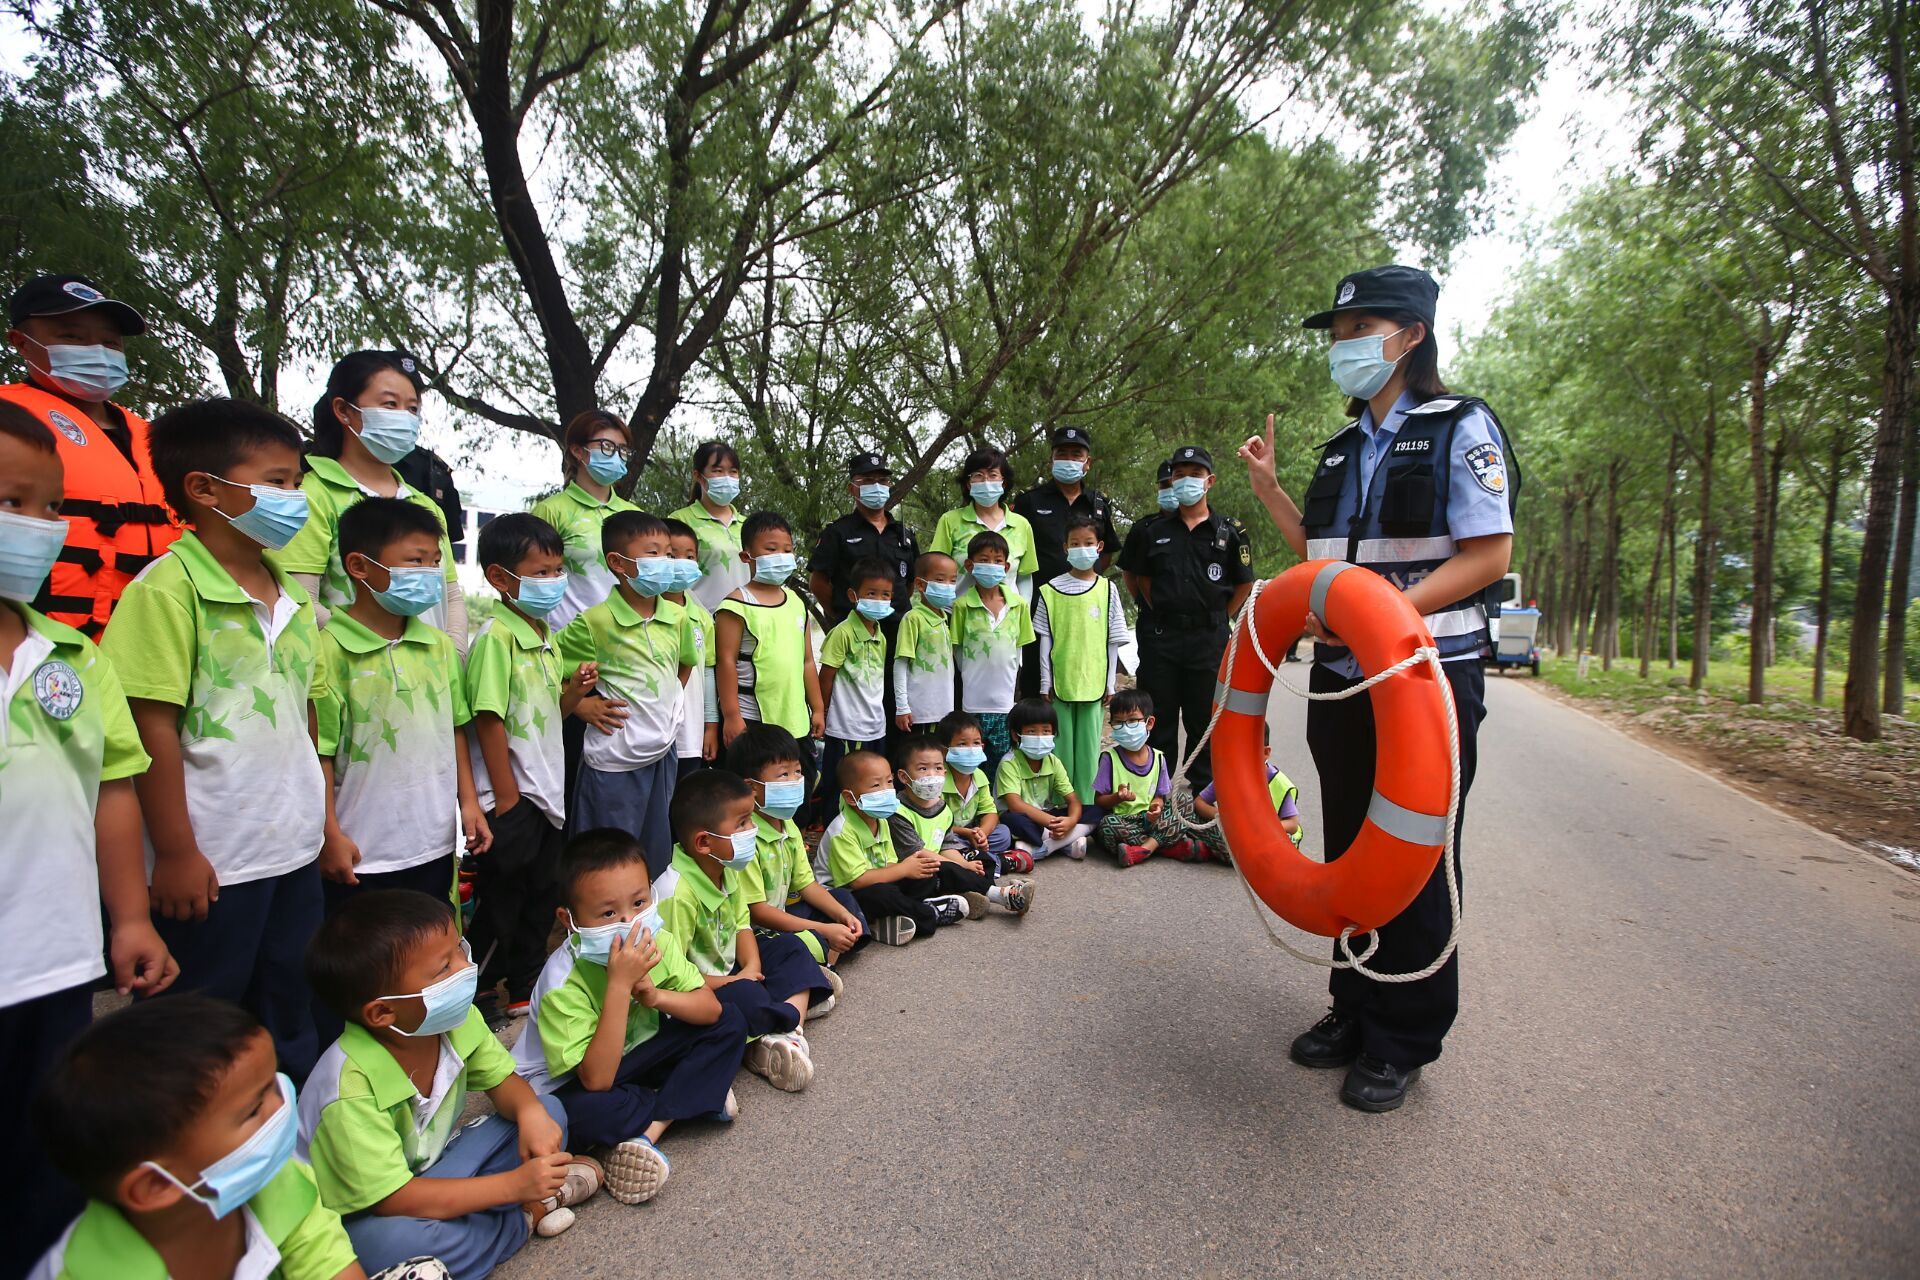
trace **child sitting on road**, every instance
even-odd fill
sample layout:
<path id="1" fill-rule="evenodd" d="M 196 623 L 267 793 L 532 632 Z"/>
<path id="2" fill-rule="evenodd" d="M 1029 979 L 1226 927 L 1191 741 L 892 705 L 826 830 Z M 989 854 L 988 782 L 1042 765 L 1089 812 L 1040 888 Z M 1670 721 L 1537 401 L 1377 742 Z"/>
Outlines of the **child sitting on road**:
<path id="1" fill-rule="evenodd" d="M 820 841 L 832 882 L 851 891 L 872 925 L 875 938 L 888 945 L 900 946 L 974 914 L 984 914 L 986 903 L 982 895 L 977 905 L 945 886 L 952 881 L 941 873 L 943 864 L 935 852 L 923 850 L 901 861 L 894 852 L 888 820 L 899 806 L 886 759 L 876 753 L 861 751 L 843 758 L 837 779 L 841 787 L 838 812 Z"/>
<path id="2" fill-rule="evenodd" d="M 677 742 L 677 773 L 681 777 L 719 758 L 719 726 L 715 674 L 716 634 L 714 618 L 691 590 L 705 576 L 699 562 L 699 542 L 694 528 L 680 519 L 665 518 L 674 573 L 673 588 L 662 597 L 684 609 L 701 660 L 683 688 L 683 714 Z"/>
<path id="3" fill-rule="evenodd" d="M 1001 821 L 984 766 L 986 756 L 983 731 L 977 719 L 968 713 L 955 711 L 941 720 L 932 737 L 945 747 L 945 770 L 942 790 L 952 821 L 947 840 L 956 848 L 967 847 L 985 855 L 998 873 L 1029 873 L 1034 869 L 1031 857 L 1011 847 L 1012 834 Z"/>
<path id="4" fill-rule="evenodd" d="M 741 1011 L 749 1038 L 744 1064 L 777 1088 L 793 1093 L 805 1089 L 814 1075 L 811 1048 L 802 1030 L 811 1002 L 833 996 L 832 983 L 801 942 L 791 934 L 759 939 L 751 926 L 745 879 L 753 870 L 757 853 L 753 789 L 735 773 L 713 768 L 689 777 L 674 798 L 672 820 L 677 839 L 672 858 L 673 884 L 659 905 L 664 930 L 687 941 L 688 956 L 723 1005 Z"/>
<path id="5" fill-rule="evenodd" d="M 1072 860 L 1084 859 L 1093 825 L 1082 821 L 1083 807 L 1063 763 L 1054 752 L 1058 722 L 1054 705 L 1042 699 L 1024 699 L 1015 706 L 1009 720 L 1016 748 L 1000 765 L 996 786 L 1006 811 L 1005 824 L 1012 834 L 1014 845 L 1036 861 L 1060 851 Z"/>
<path id="6" fill-rule="evenodd" d="M 1152 699 L 1142 690 L 1130 689 L 1115 694 L 1109 707 L 1115 746 L 1102 753 L 1095 783 L 1097 804 L 1102 811 L 1095 839 L 1125 867 L 1136 866 L 1158 852 L 1181 861 L 1192 855 L 1183 827 L 1170 805 L 1171 777 L 1162 753 L 1147 744 L 1154 722 Z"/>
<path id="7" fill-rule="evenodd" d="M 954 709 L 953 642 L 948 614 L 957 599 L 958 566 L 950 556 L 928 551 L 915 562 L 914 598 L 898 629 L 894 650 L 895 724 L 901 732 L 929 730 Z"/>
<path id="8" fill-rule="evenodd" d="M 1268 741 L 1263 750 L 1269 796 L 1285 830 L 1297 849 L 1302 843 L 1304 832 L 1299 815 L 1299 790 L 1287 776 L 1271 763 L 1270 727 L 1267 731 Z M 1214 860 L 1226 862 L 1230 860 L 1223 832 L 1217 824 L 1192 830 L 1192 838 Z M 1194 815 L 1203 822 L 1216 822 L 1218 811 L 1214 782 L 1210 782 L 1193 800 Z"/>
<path id="9" fill-rule="evenodd" d="M 995 883 L 997 863 L 986 852 L 952 835 L 952 814 L 944 788 L 946 783 L 945 750 L 932 735 L 914 735 L 903 744 L 896 756 L 899 807 L 889 820 L 896 856 L 905 857 L 924 849 L 937 853 L 944 867 L 955 870 L 954 882 L 967 892 L 983 894 L 989 903 L 1023 916 L 1030 907 L 1034 889 L 1033 881 L 1012 875 Z"/>
<path id="10" fill-rule="evenodd" d="M 698 1117 L 731 1118 L 736 1110 L 730 1086 L 747 1044 L 743 1014 L 721 1004 L 687 956 L 687 943 L 661 926 L 644 849 L 623 831 L 605 829 L 582 833 L 570 841 L 561 862 L 559 919 L 569 937 L 551 956 L 533 993 L 531 1014 L 513 1051 L 517 1071 L 540 1095 L 557 1094 L 568 1114 L 571 1141 L 578 1149 L 612 1148 L 603 1160 L 609 1193 L 624 1204 L 651 1201 L 670 1175 L 670 1164 L 656 1144 L 674 1121 Z"/>
<path id="11" fill-rule="evenodd" d="M 986 768 L 991 776 L 1011 747 L 1006 715 L 1014 704 L 1023 648 L 1036 640 L 1026 600 L 1005 585 L 1009 569 L 1009 543 L 1001 533 L 985 529 L 969 541 L 966 569 L 971 584 L 953 605 L 951 628 L 960 682 L 960 709 L 978 718 L 987 752 Z"/>
<path id="12" fill-rule="evenodd" d="M 819 684 L 826 707 L 826 735 L 818 791 L 819 811 L 824 815 L 832 810 L 827 798 L 836 792 L 838 762 L 852 751 L 880 749 L 888 728 L 885 700 L 887 638 L 880 625 L 892 615 L 893 572 L 886 562 L 869 556 L 854 563 L 849 573 L 847 594 L 854 608 L 825 635 L 820 656 Z"/>
<path id="13" fill-rule="evenodd" d="M 777 725 L 752 726 L 735 740 L 728 753 L 728 768 L 747 779 L 755 797 L 756 867 L 745 876 L 745 897 L 753 924 L 762 935 L 786 934 L 798 937 L 814 960 L 831 968 L 844 956 L 870 942 L 867 921 L 851 891 L 818 883 L 794 815 L 803 803 L 805 786 L 799 742 Z M 838 986 L 833 995 L 810 1010 L 816 1019 L 824 1015 L 838 996 Z"/>
<path id="14" fill-rule="evenodd" d="M 473 1005 L 478 975 L 447 897 L 402 889 L 364 891 L 338 908 L 307 946 L 306 973 L 317 995 L 347 1025 L 310 1074 L 299 1099 L 300 1154 L 310 1162 L 325 1205 L 340 1215 L 364 1265 L 382 1269 L 423 1253 L 436 1256 L 458 1277 L 483 1277 L 520 1250 L 532 1232 L 553 1237 L 573 1224 L 572 1206 L 597 1192 L 603 1176 L 598 1164 L 565 1151 L 567 1118 L 557 1098 L 536 1096 Z M 487 1093 L 495 1114 L 462 1128 L 469 1086 Z"/>

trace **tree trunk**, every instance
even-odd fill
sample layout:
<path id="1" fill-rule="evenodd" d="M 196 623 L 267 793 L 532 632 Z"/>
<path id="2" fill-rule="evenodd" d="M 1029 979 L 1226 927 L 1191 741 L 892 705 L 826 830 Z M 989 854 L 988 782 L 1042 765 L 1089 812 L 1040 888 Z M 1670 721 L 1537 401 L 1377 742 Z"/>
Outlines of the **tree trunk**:
<path id="1" fill-rule="evenodd" d="M 1842 485 L 1842 463 L 1844 455 L 1845 433 L 1840 429 L 1834 429 L 1829 448 L 1821 534 L 1819 582 L 1815 610 L 1816 636 L 1812 685 L 1812 701 L 1817 705 L 1824 705 L 1826 664 L 1828 659 L 1834 539 L 1839 495 Z"/>
<path id="2" fill-rule="evenodd" d="M 1562 499 L 1560 514 L 1558 585 L 1556 593 L 1555 634 L 1555 651 L 1562 656 L 1578 652 L 1573 646 L 1573 616 L 1579 594 L 1573 579 L 1574 560 L 1573 513 L 1575 503 L 1571 494 Z"/>
<path id="3" fill-rule="evenodd" d="M 1667 598 L 1667 636 L 1668 642 L 1667 667 L 1670 671 L 1678 668 L 1678 613 L 1677 532 L 1678 516 L 1676 511 L 1670 517 L 1667 528 L 1667 561 L 1668 567 Z"/>
<path id="4" fill-rule="evenodd" d="M 1765 388 L 1771 361 L 1770 348 L 1763 345 L 1754 347 L 1749 385 L 1749 406 L 1747 418 L 1748 458 L 1753 488 L 1752 516 L 1750 525 L 1752 584 L 1749 642 L 1748 702 L 1756 704 L 1764 702 L 1770 638 L 1772 633 L 1772 545 L 1768 517 L 1768 458 L 1765 439 Z"/>
<path id="5" fill-rule="evenodd" d="M 1882 736 L 1880 701 L 1881 622 L 1911 406 L 1915 345 L 1914 318 L 1920 307 L 1920 278 L 1908 271 L 1888 290 L 1882 380 L 1883 394 L 1868 482 L 1868 499 L 1850 636 L 1848 669 L 1843 698 L 1844 731 L 1856 740 L 1875 741 Z"/>
<path id="6" fill-rule="evenodd" d="M 1701 477 L 1699 501 L 1699 527 L 1693 567 L 1692 598 L 1694 639 L 1689 684 L 1695 690 L 1702 689 L 1707 675 L 1711 633 L 1712 592 L 1714 573 L 1714 539 L 1712 502 L 1714 450 L 1717 431 L 1717 409 L 1710 391 L 1701 458 Z"/>
<path id="7" fill-rule="evenodd" d="M 1619 511 L 1618 496 L 1620 473 L 1624 464 L 1617 461 L 1609 465 L 1607 484 L 1606 539 L 1604 544 L 1601 592 L 1601 621 L 1598 628 L 1598 646 L 1601 651 L 1603 671 L 1610 671 L 1618 649 L 1619 551 L 1622 518 Z"/>
<path id="8" fill-rule="evenodd" d="M 1593 593 L 1590 589 L 1589 576 L 1593 530 L 1593 498 L 1589 493 L 1582 498 L 1582 533 L 1579 548 L 1580 553 L 1575 580 L 1575 602 L 1578 612 L 1576 622 L 1575 653 L 1589 651 L 1589 625 L 1592 614 Z"/>
<path id="9" fill-rule="evenodd" d="M 1766 665 L 1770 668 L 1778 663 L 1777 642 L 1777 623 L 1780 612 L 1780 604 L 1777 587 L 1779 512 L 1782 474 L 1787 452 L 1784 439 L 1772 449 L 1769 465 L 1767 505 L 1770 623 L 1766 636 Z"/>
<path id="10" fill-rule="evenodd" d="M 1904 472 L 1892 555 L 1881 711 L 1886 715 L 1904 716 L 1905 646 L 1916 522 L 1916 489 L 1920 487 L 1920 426 L 1910 424 L 1906 439 Z"/>
<path id="11" fill-rule="evenodd" d="M 1644 681 L 1650 674 L 1656 629 L 1656 603 L 1664 553 L 1673 516 L 1678 444 L 1677 438 L 1670 437 L 1665 487 L 1654 547 L 1654 555 L 1644 591 L 1638 633 L 1638 674 Z"/>

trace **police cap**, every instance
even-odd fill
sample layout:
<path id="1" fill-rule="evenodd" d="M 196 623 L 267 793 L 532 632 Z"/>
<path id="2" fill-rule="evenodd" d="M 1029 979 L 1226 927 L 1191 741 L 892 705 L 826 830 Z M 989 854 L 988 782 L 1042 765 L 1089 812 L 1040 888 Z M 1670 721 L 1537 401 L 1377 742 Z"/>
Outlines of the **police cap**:
<path id="1" fill-rule="evenodd" d="M 1176 449 L 1170 457 L 1167 464 L 1170 473 L 1173 466 L 1188 464 L 1199 464 L 1211 472 L 1215 471 L 1210 452 L 1204 446 L 1192 445 L 1185 445 Z"/>
<path id="2" fill-rule="evenodd" d="M 1080 446 L 1091 451 L 1093 446 L 1090 435 L 1085 429 L 1077 426 L 1063 426 L 1057 428 L 1051 433 L 1050 442 L 1053 447 L 1068 446 Z"/>
<path id="3" fill-rule="evenodd" d="M 1388 265 L 1358 271 L 1343 277 L 1336 288 L 1332 309 L 1309 316 L 1302 324 L 1307 329 L 1325 329 L 1331 327 L 1336 314 L 1353 311 L 1384 313 L 1402 312 L 1412 314 L 1431 327 L 1435 319 L 1438 291 L 1437 284 L 1425 270 L 1400 265 Z"/>
<path id="4" fill-rule="evenodd" d="M 854 454 L 849 460 L 847 466 L 847 474 L 850 479 L 869 474 L 889 472 L 890 468 L 882 455 L 870 451 Z"/>
<path id="5" fill-rule="evenodd" d="M 12 324 L 33 317 L 60 315 L 92 308 L 100 308 L 111 318 L 123 335 L 139 335 L 146 332 L 147 325 L 143 317 L 130 305 L 108 297 L 91 281 L 79 275 L 41 275 L 23 284 L 12 295 L 9 304 L 9 319 Z"/>

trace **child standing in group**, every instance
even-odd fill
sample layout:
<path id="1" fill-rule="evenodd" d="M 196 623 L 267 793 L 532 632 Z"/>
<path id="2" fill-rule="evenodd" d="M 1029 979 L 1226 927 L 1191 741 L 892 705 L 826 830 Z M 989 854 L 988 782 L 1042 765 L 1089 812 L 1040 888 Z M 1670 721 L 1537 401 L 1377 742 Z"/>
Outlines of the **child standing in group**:
<path id="1" fill-rule="evenodd" d="M 1097 805 L 1105 813 L 1098 823 L 1096 839 L 1124 868 L 1137 865 L 1157 853 L 1180 860 L 1189 860 L 1192 850 L 1182 824 L 1170 805 L 1171 779 L 1163 754 L 1147 744 L 1154 722 L 1152 699 L 1143 690 L 1131 689 L 1115 693 L 1110 707 L 1115 746 L 1102 753 L 1095 783 Z"/>
<path id="2" fill-rule="evenodd" d="M 1037 861 L 1062 850 L 1070 859 L 1084 859 L 1093 826 L 1082 822 L 1083 807 L 1061 760 L 1055 753 L 1058 706 L 1039 699 L 1025 699 L 1015 705 L 1009 721 L 1016 748 L 1000 765 L 996 787 L 1006 811 L 1005 823 L 1017 846 Z"/>
<path id="3" fill-rule="evenodd" d="M 342 512 L 338 527 L 342 563 L 352 585 L 352 599 L 333 611 L 320 635 L 315 704 L 318 751 L 326 784 L 327 815 L 320 864 L 329 912 L 357 891 L 408 888 L 450 899 L 456 880 L 455 837 L 463 831 L 469 852 L 484 854 L 492 840 L 474 789 L 466 727 L 470 717 L 458 660 L 452 640 L 420 619 L 443 596 L 439 524 L 429 512 L 402 499 L 368 498 Z M 458 826 L 449 820 L 457 800 Z"/>
<path id="4" fill-rule="evenodd" d="M 380 1270 L 424 1253 L 437 1258 L 457 1277 L 483 1277 L 516 1253 L 532 1234 L 555 1236 L 574 1223 L 570 1207 L 597 1192 L 603 1174 L 598 1164 L 566 1153 L 567 1117 L 557 1098 L 536 1096 L 473 1005 L 478 974 L 447 897 L 398 888 L 358 894 L 332 914 L 307 948 L 306 971 L 316 994 L 346 1026 L 319 1061 L 299 1095 L 300 1153 L 310 1164 L 324 1204 L 341 1215 L 362 1264 Z M 495 1114 L 461 1127 L 469 1086 L 487 1093 Z"/>
<path id="5" fill-rule="evenodd" d="M 683 716 L 677 744 L 677 775 L 681 777 L 719 758 L 719 727 L 714 674 L 716 645 L 715 620 L 692 590 L 705 576 L 699 561 L 700 545 L 693 527 L 680 519 L 665 518 L 674 573 L 673 589 L 663 597 L 684 609 L 701 657 L 694 677 L 687 681 L 683 690 Z"/>
<path id="6" fill-rule="evenodd" d="M 901 732 L 929 730 L 954 709 L 953 644 L 948 614 L 957 597 L 958 566 L 948 555 L 928 552 L 916 560 L 913 602 L 901 621 L 895 643 L 894 671 L 896 726 Z"/>
<path id="7" fill-rule="evenodd" d="M 826 780 L 836 778 L 839 761 L 854 750 L 880 750 L 888 729 L 885 702 L 887 640 L 881 624 L 891 616 L 894 575 L 888 563 L 869 556 L 856 562 L 849 571 L 848 597 L 854 609 L 827 633 L 821 650 L 819 684 L 826 707 L 826 740 L 821 764 L 820 809 L 823 818 L 830 809 L 826 799 L 836 788 Z"/>
<path id="8" fill-rule="evenodd" d="M 323 915 L 323 895 L 317 861 L 324 835 L 327 787 L 307 726 L 319 675 L 316 626 L 310 598 L 266 552 L 283 546 L 305 519 L 306 496 L 299 489 L 301 434 L 268 409 L 216 398 L 173 409 L 152 423 L 149 454 L 168 501 L 191 529 L 127 586 L 100 646 L 120 678 L 152 767 L 135 783 L 152 857 L 150 884 L 157 929 L 182 970 L 175 991 L 200 990 L 242 1003 L 266 1026 L 283 1069 L 304 1078 L 319 1052 L 300 955 Z"/>
<path id="9" fill-rule="evenodd" d="M 837 780 L 840 785 L 839 812 L 828 825 L 820 843 L 833 885 L 851 890 L 873 928 L 875 938 L 897 947 L 985 910 L 984 898 L 976 905 L 944 885 L 953 882 L 936 853 L 924 849 L 901 861 L 894 852 L 889 823 L 898 805 L 887 760 L 875 752 L 855 752 L 842 759 Z"/>
<path id="10" fill-rule="evenodd" d="M 1005 588 L 1010 568 L 1007 539 L 998 532 L 986 531 L 975 534 L 968 546 L 967 572 L 971 585 L 953 604 L 951 629 L 960 679 L 960 710 L 975 716 L 981 725 L 990 776 L 1010 749 L 1007 715 L 1014 703 L 1024 646 L 1035 642 L 1036 635 L 1026 601 L 1018 593 Z"/>
<path id="11" fill-rule="evenodd" d="M 805 786 L 800 744 L 784 730 L 774 725 L 756 725 L 736 739 L 728 752 L 728 768 L 748 781 L 755 799 L 756 865 L 745 877 L 744 893 L 753 925 L 762 933 L 797 936 L 814 960 L 832 968 L 843 956 L 869 942 L 867 921 L 851 891 L 818 883 L 794 815 L 804 802 Z M 833 996 L 811 1010 L 818 1019 L 838 995 Z"/>
<path id="12" fill-rule="evenodd" d="M 1262 750 L 1269 796 L 1285 831 L 1296 848 L 1302 844 L 1304 830 L 1299 815 L 1299 790 L 1287 776 L 1271 763 L 1270 727 L 1267 729 L 1268 742 Z M 1201 846 L 1214 861 L 1231 861 L 1223 833 L 1217 823 L 1218 809 L 1214 782 L 1210 782 L 1193 800 L 1194 815 L 1201 821 L 1216 824 L 1196 829 L 1193 835 L 1197 850 Z"/>
<path id="13" fill-rule="evenodd" d="M 1076 794 L 1087 803 L 1094 799 L 1093 780 L 1101 739 L 1101 713 L 1104 700 L 1114 691 L 1119 649 L 1130 639 L 1117 584 L 1100 576 L 1095 568 L 1103 551 L 1096 518 L 1087 512 L 1075 512 L 1067 521 L 1065 544 L 1069 570 L 1040 585 L 1036 593 L 1034 630 L 1040 638 L 1041 693 L 1052 701 L 1058 717 L 1058 750 Z"/>
<path id="14" fill-rule="evenodd" d="M 833 996 L 832 984 L 802 943 L 790 933 L 759 939 L 752 928 L 746 885 L 757 855 L 753 789 L 736 774 L 715 768 L 689 778 L 673 799 L 673 824 L 677 840 L 671 865 L 677 874 L 660 907 L 663 929 L 687 942 L 688 956 L 723 1005 L 741 1010 L 750 1040 L 745 1055 L 745 1066 L 781 1090 L 798 1093 L 810 1083 L 814 1073 L 811 1048 L 802 1030 L 811 1003 Z"/>
<path id="15" fill-rule="evenodd" d="M 784 585 L 794 570 L 793 537 L 788 521 L 774 512 L 756 512 L 742 524 L 741 559 L 752 566 L 752 579 L 725 598 L 717 610 L 716 688 L 724 743 L 729 744 L 752 722 L 779 725 L 795 737 L 817 739 L 824 735 L 824 704 L 810 643 L 808 615 L 798 595 Z"/>
<path id="16" fill-rule="evenodd" d="M 899 807 L 888 820 L 896 856 L 904 858 L 924 849 L 935 853 L 943 862 L 943 870 L 955 870 L 954 884 L 965 892 L 983 895 L 991 905 L 999 905 L 1015 915 L 1024 915 L 1031 906 L 1034 885 L 1024 877 L 1010 876 L 995 883 L 999 861 L 952 834 L 952 813 L 947 803 L 944 749 L 932 735 L 917 735 L 909 738 L 898 751 L 896 772 Z"/>
<path id="17" fill-rule="evenodd" d="M 639 837 L 655 876 L 666 870 L 672 842 L 668 810 L 678 772 L 676 749 L 683 710 L 682 689 L 702 658 L 684 609 L 662 598 L 676 580 L 667 528 L 658 517 L 638 510 L 609 515 L 601 530 L 605 560 L 618 581 L 607 599 L 585 610 L 559 633 L 556 641 L 565 666 L 594 662 L 597 690 L 578 702 L 575 713 L 588 724 L 569 825 L 574 834 L 607 826 L 631 832 Z"/>
<path id="18" fill-rule="evenodd" d="M 949 837 L 957 848 L 968 847 L 987 856 L 999 872 L 1032 872 L 1034 860 L 1022 851 L 1012 849 L 1012 834 L 1001 821 L 985 768 L 984 734 L 977 719 L 966 712 L 952 712 L 938 723 L 932 738 L 945 747 L 942 791 L 951 819 Z"/>
<path id="19" fill-rule="evenodd" d="M 523 1010 L 547 955 L 546 943 L 557 902 L 555 883 L 566 813 L 562 721 L 597 680 L 595 665 L 587 661 L 565 676 L 546 620 L 562 601 L 567 584 L 563 539 L 547 522 L 527 512 L 498 515 L 479 531 L 477 558 L 501 603 L 471 641 L 464 674 L 470 721 L 471 768 L 477 801 L 487 814 L 493 844 L 477 864 L 476 901 L 471 941 L 488 960 L 478 978 L 483 993 L 503 983 L 509 1008 Z"/>
<path id="20" fill-rule="evenodd" d="M 652 1200 L 671 1171 L 656 1143 L 675 1120 L 712 1116 L 731 1118 L 735 1108 L 730 1085 L 747 1046 L 744 1017 L 738 1009 L 723 1007 L 687 956 L 685 941 L 661 928 L 660 912 L 652 902 L 648 861 L 640 845 L 624 832 L 606 829 L 583 833 L 571 840 L 562 858 L 560 919 L 570 934 L 554 953 L 535 987 L 530 1017 L 512 1052 L 517 1070 L 539 1095 L 558 1095 L 569 1118 L 570 1141 L 578 1148 L 612 1147 L 604 1162 L 609 1193 L 625 1204 Z"/>
<path id="21" fill-rule="evenodd" d="M 36 1127 L 56 1166 L 91 1198 L 30 1274 L 30 1280 L 111 1280 L 159 1276 L 282 1277 L 286 1280 L 366 1280 L 340 1217 L 320 1200 L 313 1172 L 293 1158 L 298 1134 L 295 1089 L 286 1074 L 277 1072 L 273 1041 L 255 1018 L 230 1003 L 194 994 L 135 1004 L 93 1023 L 73 1043 L 34 1104 Z"/>
<path id="22" fill-rule="evenodd" d="M 134 781 L 149 765 L 115 671 L 89 639 L 29 608 L 63 547 L 66 525 L 59 515 L 64 468 L 51 430 L 15 404 L 0 401 L 0 687 L 7 732 L 0 740 L 0 825 L 11 851 L 0 863 L 0 1090 L 8 1100 L 0 1122 L 0 1187 L 17 1218 L 0 1249 L 0 1275 L 22 1273 L 80 1206 L 79 1194 L 55 1176 L 26 1123 L 27 1106 L 64 1046 L 91 1020 L 94 982 L 109 971 L 120 994 L 152 995 L 170 985 L 178 971 L 150 920 Z"/>

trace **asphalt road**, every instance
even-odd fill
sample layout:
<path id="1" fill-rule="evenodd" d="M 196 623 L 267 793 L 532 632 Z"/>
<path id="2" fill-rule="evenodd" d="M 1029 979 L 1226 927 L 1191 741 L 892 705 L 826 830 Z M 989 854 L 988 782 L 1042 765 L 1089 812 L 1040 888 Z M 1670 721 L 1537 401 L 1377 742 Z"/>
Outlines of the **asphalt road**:
<path id="1" fill-rule="evenodd" d="M 1868 859 L 1516 682 L 1493 681 L 1467 829 L 1463 1012 L 1445 1051 L 1396 1115 L 1362 1116 L 1337 1102 L 1340 1073 L 1306 1071 L 1287 1060 L 1287 1041 L 1324 1011 L 1324 975 L 1270 948 L 1230 870 L 1211 866 L 1042 863 L 1037 909 L 1023 922 L 995 916 L 900 950 L 872 950 L 848 962 L 845 1005 L 813 1033 L 818 1078 L 797 1097 L 741 1077 L 742 1118 L 729 1130 L 691 1125 L 666 1139 L 674 1177 L 654 1204 L 629 1208 L 599 1196 L 566 1236 L 532 1242 L 502 1277 L 788 1275 L 835 1277 L 1122 1276 L 1883 1276 L 1920 1274 L 1920 1017 L 1920 879 Z M 1302 784 L 1309 821 L 1319 812 L 1299 701 L 1276 693 L 1275 758 Z"/>

